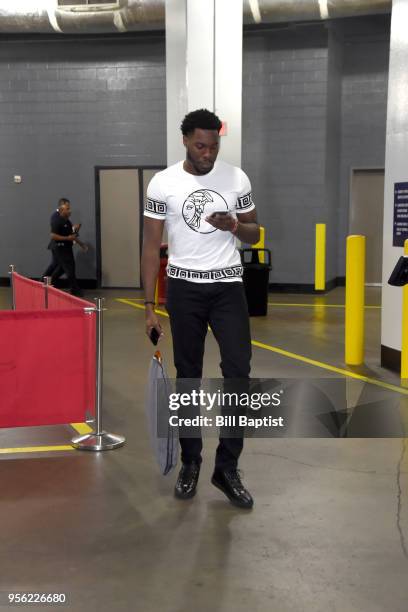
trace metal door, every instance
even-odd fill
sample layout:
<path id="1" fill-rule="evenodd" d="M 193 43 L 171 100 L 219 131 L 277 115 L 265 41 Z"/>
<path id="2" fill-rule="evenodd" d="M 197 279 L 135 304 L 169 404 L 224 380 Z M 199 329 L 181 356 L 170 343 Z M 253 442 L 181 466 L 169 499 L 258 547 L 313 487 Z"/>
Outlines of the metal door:
<path id="1" fill-rule="evenodd" d="M 99 169 L 99 217 L 100 239 L 99 276 L 101 288 L 140 288 L 140 203 L 139 172 L 137 168 L 127 169 Z"/>
<path id="2" fill-rule="evenodd" d="M 382 256 L 384 189 L 384 170 L 380 169 L 374 170 L 353 170 L 351 180 L 351 194 L 350 205 L 349 234 L 361 234 L 366 236 L 366 284 L 382 284 Z"/>

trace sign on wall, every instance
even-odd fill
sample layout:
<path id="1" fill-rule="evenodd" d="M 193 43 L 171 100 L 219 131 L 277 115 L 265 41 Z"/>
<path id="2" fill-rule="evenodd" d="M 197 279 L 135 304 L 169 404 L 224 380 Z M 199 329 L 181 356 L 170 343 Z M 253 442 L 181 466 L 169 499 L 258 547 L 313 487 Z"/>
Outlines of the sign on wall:
<path id="1" fill-rule="evenodd" d="M 393 246 L 404 246 L 404 242 L 408 237 L 408 182 L 394 183 L 394 210 L 393 233 Z"/>

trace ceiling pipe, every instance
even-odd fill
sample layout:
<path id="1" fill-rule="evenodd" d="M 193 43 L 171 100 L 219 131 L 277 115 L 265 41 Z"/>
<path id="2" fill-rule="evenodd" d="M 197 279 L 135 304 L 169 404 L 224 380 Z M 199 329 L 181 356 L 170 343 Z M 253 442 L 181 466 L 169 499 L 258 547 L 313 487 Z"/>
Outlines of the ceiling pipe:
<path id="1" fill-rule="evenodd" d="M 258 4 L 261 18 L 261 23 L 272 23 L 314 21 L 329 19 L 363 16 L 369 15 L 390 13 L 392 6 L 392 0 L 259 0 Z M 244 0 L 244 23 L 248 24 L 255 22 L 250 0 Z"/>
<path id="2" fill-rule="evenodd" d="M 0 33 L 6 34 L 43 33 L 83 34 L 129 32 L 148 30 L 163 30 L 165 17 L 165 0 L 113 0 L 110 6 L 99 5 L 93 8 L 80 5 L 76 7 L 58 6 L 58 0 L 38 0 L 34 11 L 32 0 L 14 0 L 8 4 L 0 1 Z M 391 13 L 392 0 L 244 0 L 244 24 L 260 23 L 264 24 L 275 23 L 311 21 Z M 77 0 L 72 0 L 73 6 Z"/>

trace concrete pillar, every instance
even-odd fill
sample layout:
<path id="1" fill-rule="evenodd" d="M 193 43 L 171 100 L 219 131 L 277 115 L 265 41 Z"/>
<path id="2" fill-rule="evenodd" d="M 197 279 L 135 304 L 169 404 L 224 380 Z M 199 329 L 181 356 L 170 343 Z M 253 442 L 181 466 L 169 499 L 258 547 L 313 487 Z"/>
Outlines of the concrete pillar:
<path id="1" fill-rule="evenodd" d="M 406 68 L 408 64 L 408 31 L 406 26 L 408 22 L 408 0 L 393 0 L 388 91 L 386 146 L 384 207 L 383 252 L 383 272 L 381 346 L 381 362 L 383 366 L 399 371 L 401 344 L 402 306 L 402 289 L 389 286 L 387 281 L 398 259 L 403 253 L 403 246 L 393 246 L 394 192 L 396 183 L 408 182 L 408 111 L 408 72 Z"/>
<path id="2" fill-rule="evenodd" d="M 216 113 L 227 125 L 227 134 L 222 136 L 220 158 L 235 165 L 241 166 L 242 71 L 243 11 L 242 0 L 166 0 L 166 65 L 167 99 L 167 163 L 170 165 L 186 157 L 181 138 L 180 125 L 186 113 L 199 108 L 206 108 Z"/>

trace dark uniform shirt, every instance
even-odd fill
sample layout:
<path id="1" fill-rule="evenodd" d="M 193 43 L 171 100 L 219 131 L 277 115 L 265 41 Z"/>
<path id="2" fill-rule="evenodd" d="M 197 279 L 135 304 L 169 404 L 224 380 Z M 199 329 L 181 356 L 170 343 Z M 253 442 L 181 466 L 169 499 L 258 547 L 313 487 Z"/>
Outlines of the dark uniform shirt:
<path id="1" fill-rule="evenodd" d="M 63 217 L 56 211 L 51 218 L 51 232 L 63 236 L 70 236 L 73 232 L 73 227 L 71 221 L 68 219 Z M 52 244 L 51 248 L 59 248 L 72 249 L 73 243 L 69 241 L 58 241 L 52 240 Z"/>
<path id="2" fill-rule="evenodd" d="M 60 217 L 58 209 L 57 208 L 52 214 L 50 218 L 50 226 L 52 229 L 52 227 L 54 220 Z M 47 249 L 51 250 L 56 246 L 55 241 L 51 239 L 47 247 Z"/>

